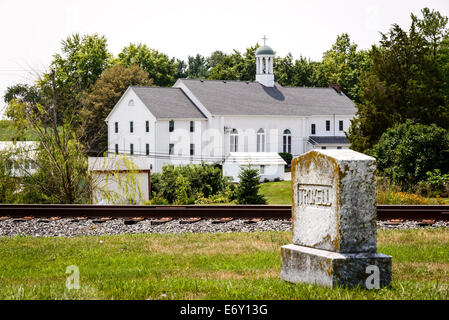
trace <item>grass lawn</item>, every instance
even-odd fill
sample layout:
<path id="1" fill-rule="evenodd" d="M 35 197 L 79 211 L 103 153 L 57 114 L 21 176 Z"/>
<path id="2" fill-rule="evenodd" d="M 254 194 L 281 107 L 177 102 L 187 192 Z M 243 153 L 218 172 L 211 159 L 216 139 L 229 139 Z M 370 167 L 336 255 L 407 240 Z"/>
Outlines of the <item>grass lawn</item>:
<path id="1" fill-rule="evenodd" d="M 280 246 L 290 243 L 291 232 L 159 235 L 132 235 L 70 238 L 34 238 L 28 237 L 0 238 L 0 299 L 242 299 L 449 299 L 449 229 L 423 229 L 400 231 L 379 231 L 379 251 L 393 256 L 393 288 L 377 290 L 347 289 L 342 288 L 330 289 L 313 285 L 294 285 L 280 280 Z M 77 265 L 80 271 L 80 290 L 69 290 L 65 288 L 66 276 L 65 272 L 68 265 Z"/>
<path id="2" fill-rule="evenodd" d="M 272 182 L 264 183 L 260 185 L 260 193 L 266 197 L 268 204 L 275 205 L 291 205 L 292 198 L 291 197 L 291 181 L 282 181 L 278 182 Z"/>

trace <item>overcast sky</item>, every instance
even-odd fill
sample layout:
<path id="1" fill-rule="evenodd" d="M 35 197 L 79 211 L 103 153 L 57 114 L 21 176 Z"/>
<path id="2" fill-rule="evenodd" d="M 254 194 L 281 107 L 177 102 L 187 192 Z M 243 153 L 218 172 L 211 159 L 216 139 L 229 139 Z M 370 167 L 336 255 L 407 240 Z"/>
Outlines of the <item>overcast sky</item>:
<path id="1" fill-rule="evenodd" d="M 126 0 L 69 0 L 59 1 L 41 0 L 37 1 L 9 0 L 0 0 L 0 84 L 1 108 L 5 88 L 16 83 L 30 82 L 36 77 L 34 71 L 43 72 L 52 60 L 52 55 L 60 50 L 60 41 L 73 33 L 89 34 L 98 33 L 106 36 L 110 50 L 115 56 L 129 43 L 141 42 L 170 56 L 184 59 L 197 53 L 208 55 L 215 49 L 230 53 L 233 49 L 242 50 L 259 42 L 265 34 L 268 38 L 267 43 L 281 56 L 291 52 L 296 59 L 301 55 L 319 61 L 324 51 L 329 49 L 339 33 L 347 32 L 360 48 L 368 48 L 380 39 L 379 32 L 386 32 L 394 22 L 406 28 L 410 25 L 410 12 L 418 14 L 422 8 L 427 6 L 449 17 L 449 0 L 311 0 L 307 1 L 299 0 L 220 0 Z"/>

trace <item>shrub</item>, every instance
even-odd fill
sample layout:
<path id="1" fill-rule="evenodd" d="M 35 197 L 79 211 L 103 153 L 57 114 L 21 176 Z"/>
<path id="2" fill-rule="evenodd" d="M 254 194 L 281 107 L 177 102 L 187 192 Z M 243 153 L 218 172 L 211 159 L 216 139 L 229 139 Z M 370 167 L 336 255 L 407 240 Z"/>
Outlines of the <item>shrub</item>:
<path id="1" fill-rule="evenodd" d="M 419 181 L 423 181 L 427 179 L 427 172 L 437 169 L 447 172 L 449 168 L 449 134 L 445 129 L 432 125 L 413 124 L 409 119 L 407 122 L 397 125 L 387 130 L 381 137 L 379 141 L 370 152 L 377 158 L 377 170 L 391 179 L 394 183 L 402 186 L 408 189 L 412 189 Z"/>
<path id="2" fill-rule="evenodd" d="M 280 180 L 279 176 L 278 178 L 277 176 L 274 180 L 274 182 L 279 182 Z"/>
<path id="3" fill-rule="evenodd" d="M 388 179 L 384 177 L 377 177 L 377 204 L 392 205 L 396 204 L 399 205 L 416 205 L 420 204 L 425 205 L 429 204 L 427 199 L 423 197 L 416 194 L 406 193 L 408 192 L 402 192 L 399 186 L 392 185 Z"/>
<path id="4" fill-rule="evenodd" d="M 154 194 L 151 200 L 143 202 L 143 205 L 167 205 L 169 204 L 167 200 L 161 197 L 159 197 Z"/>
<path id="5" fill-rule="evenodd" d="M 238 205 L 239 204 L 266 204 L 267 202 L 264 196 L 259 193 L 260 181 L 259 170 L 257 169 L 246 168 L 241 170 L 239 177 L 240 181 L 237 188 L 235 192 Z"/>
<path id="6" fill-rule="evenodd" d="M 229 178 L 223 177 L 221 168 L 217 165 L 210 165 L 202 163 L 193 165 L 179 166 L 167 165 L 162 168 L 162 173 L 153 173 L 151 176 L 151 183 L 153 192 L 158 196 L 167 199 L 168 203 L 173 203 L 177 200 L 176 190 L 177 192 L 177 180 L 179 176 L 183 176 L 187 181 L 189 185 L 186 191 L 187 193 L 188 202 L 193 202 L 194 196 L 197 194 L 202 194 L 205 198 L 228 190 L 229 196 L 233 198 L 233 189 L 229 180 Z"/>
<path id="7" fill-rule="evenodd" d="M 263 182 L 266 183 L 270 182 L 271 181 L 267 178 L 264 178 Z"/>

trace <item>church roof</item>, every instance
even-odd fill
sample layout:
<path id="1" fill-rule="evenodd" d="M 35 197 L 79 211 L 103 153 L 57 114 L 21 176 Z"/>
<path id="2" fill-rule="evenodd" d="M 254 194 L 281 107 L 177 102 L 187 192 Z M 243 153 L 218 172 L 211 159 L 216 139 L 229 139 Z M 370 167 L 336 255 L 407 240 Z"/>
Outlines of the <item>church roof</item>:
<path id="1" fill-rule="evenodd" d="M 176 88 L 154 87 L 142 87 L 132 86 L 131 88 L 155 117 L 161 119 L 197 119 L 201 118 L 204 119 L 205 117 L 186 95 L 184 93 L 181 89 Z"/>
<path id="2" fill-rule="evenodd" d="M 274 87 L 266 87 L 256 82 L 211 80 L 179 79 L 177 85 L 181 81 L 212 115 L 260 115 L 293 116 L 332 115 L 354 115 L 356 111 L 355 105 L 347 96 L 342 93 L 338 93 L 332 88 L 281 87 L 277 82 Z"/>
<path id="3" fill-rule="evenodd" d="M 331 144 L 349 144 L 349 142 L 345 136 L 309 136 L 309 141 L 312 145 Z"/>
<path id="4" fill-rule="evenodd" d="M 257 49 L 255 54 L 258 55 L 274 55 L 274 50 L 270 47 L 266 45 L 262 46 Z"/>

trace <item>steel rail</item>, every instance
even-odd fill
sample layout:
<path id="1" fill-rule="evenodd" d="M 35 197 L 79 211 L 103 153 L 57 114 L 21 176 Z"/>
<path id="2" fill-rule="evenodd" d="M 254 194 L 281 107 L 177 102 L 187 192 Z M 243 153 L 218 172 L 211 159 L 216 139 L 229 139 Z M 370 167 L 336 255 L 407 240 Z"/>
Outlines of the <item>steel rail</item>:
<path id="1" fill-rule="evenodd" d="M 100 217 L 121 218 L 131 218 L 135 217 L 154 218 L 188 218 L 192 217 L 209 218 L 222 218 L 229 217 L 238 219 L 245 218 L 286 219 L 291 218 L 291 205 L 201 205 L 167 206 L 157 205 L 147 206 L 125 205 L 39 205 L 32 204 L 23 205 L 0 204 L 0 217 L 32 217 L 37 218 L 62 217 L 88 217 L 96 218 Z M 377 205 L 377 216 L 378 220 L 438 220 L 449 221 L 449 206 L 397 205 Z"/>

